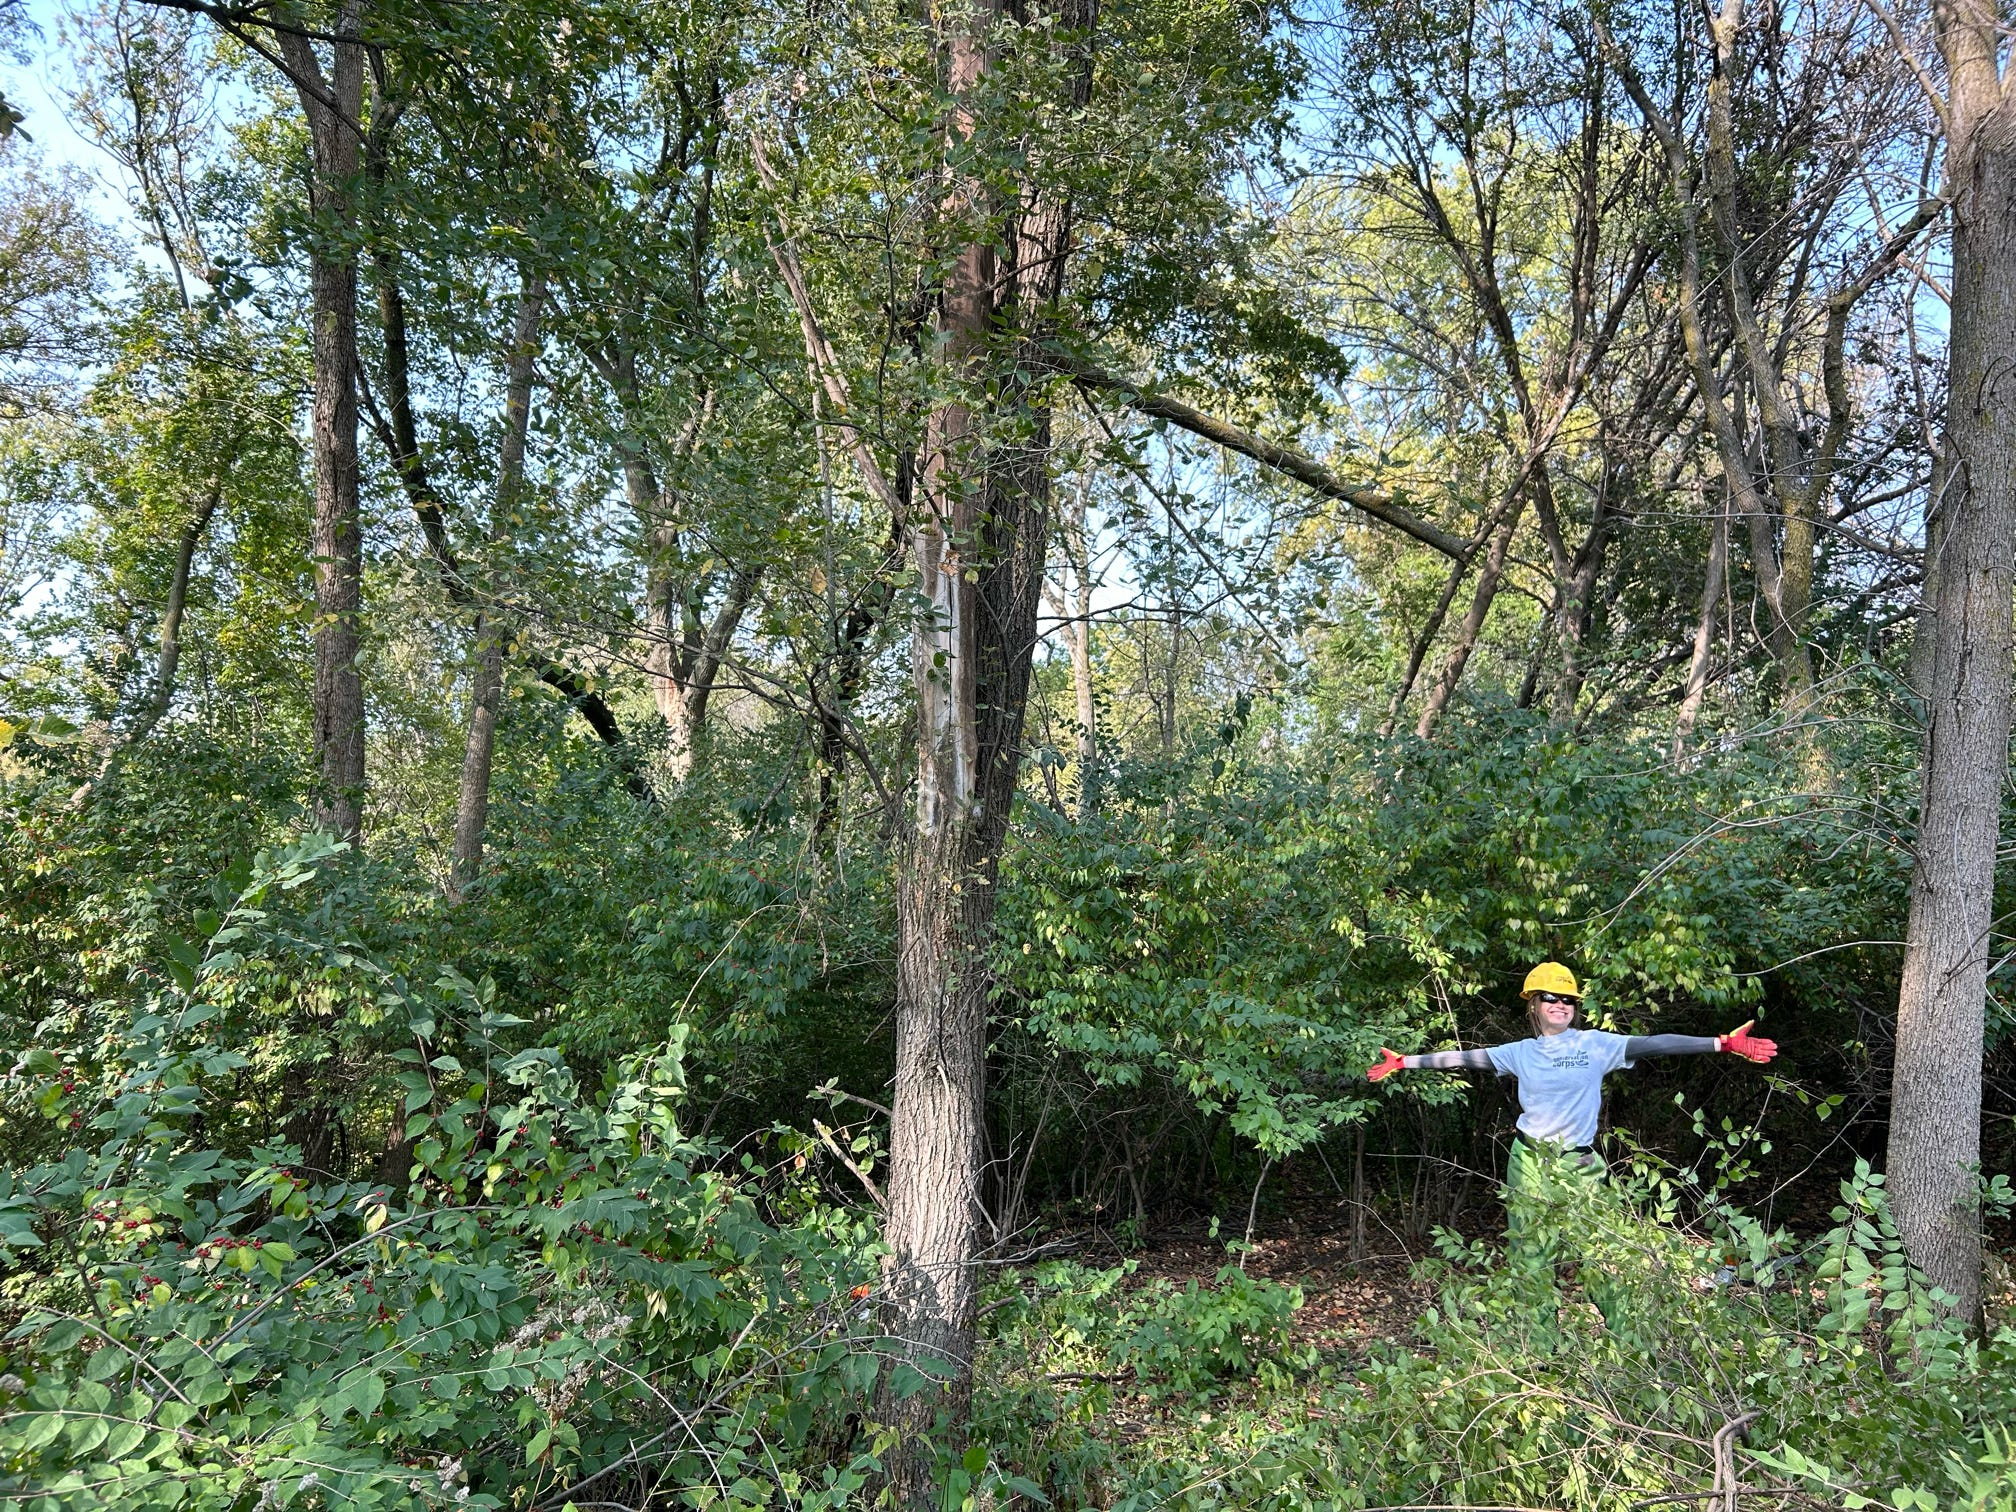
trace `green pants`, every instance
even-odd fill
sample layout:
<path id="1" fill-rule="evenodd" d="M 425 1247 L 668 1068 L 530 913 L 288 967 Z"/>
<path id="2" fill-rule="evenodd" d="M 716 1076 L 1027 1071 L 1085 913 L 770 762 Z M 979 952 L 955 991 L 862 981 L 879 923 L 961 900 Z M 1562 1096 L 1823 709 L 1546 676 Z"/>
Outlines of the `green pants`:
<path id="1" fill-rule="evenodd" d="M 1592 1152 L 1578 1152 L 1515 1138 L 1507 1173 L 1507 1263 L 1513 1274 L 1531 1284 L 1537 1334 L 1550 1343 L 1559 1338 L 1554 1316 L 1558 1301 L 1557 1272 L 1561 1263 L 1576 1262 L 1583 1288 L 1614 1331 L 1625 1314 L 1620 1297 L 1599 1264 L 1588 1259 L 1576 1237 L 1587 1232 L 1589 1198 L 1605 1180 L 1605 1164 Z"/>

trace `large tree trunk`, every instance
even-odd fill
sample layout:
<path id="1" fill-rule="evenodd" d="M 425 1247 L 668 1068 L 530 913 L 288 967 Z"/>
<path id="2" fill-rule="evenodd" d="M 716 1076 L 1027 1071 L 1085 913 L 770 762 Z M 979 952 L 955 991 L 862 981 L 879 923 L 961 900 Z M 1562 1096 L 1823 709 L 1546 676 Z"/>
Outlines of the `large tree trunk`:
<path id="1" fill-rule="evenodd" d="M 929 420 L 910 541 L 925 607 L 912 646 L 919 743 L 915 820 L 898 888 L 898 966 L 886 1269 L 888 1322 L 904 1353 L 949 1376 L 949 1389 L 888 1398 L 887 1414 L 912 1448 L 899 1456 L 894 1485 L 899 1505 L 928 1501 L 927 1465 L 915 1449 L 942 1405 L 962 1419 L 970 1390 L 984 1140 L 982 1114 L 987 1005 L 985 952 L 993 910 L 1001 815 L 985 802 L 988 768 L 1015 761 L 1016 729 L 1007 750 L 981 751 L 983 709 L 1010 691 L 981 686 L 1007 627 L 985 621 L 978 578 L 997 576 L 1002 564 L 986 559 L 982 528 L 987 502 L 981 417 L 962 401 L 941 402 Z M 954 256 L 940 295 L 939 334 L 949 379 L 966 395 L 976 393 L 995 310 L 997 262 L 991 241 L 973 240 Z M 988 65 L 986 32 L 996 12 L 982 4 L 962 18 L 945 39 L 955 139 L 969 138 L 974 126 L 966 102 Z M 953 186 L 952 219 L 979 219 L 985 188 L 963 178 Z"/>
<path id="2" fill-rule="evenodd" d="M 315 484 L 311 551 L 314 562 L 316 602 L 312 696 L 313 740 L 320 778 L 319 820 L 353 843 L 360 837 L 365 774 L 365 714 L 360 674 L 361 550 L 356 390 L 356 262 L 346 235 L 356 213 L 352 194 L 360 160 L 365 58 L 361 42 L 346 40 L 331 45 L 332 67 L 325 75 L 312 43 L 302 35 L 275 33 L 309 125 L 312 165 L 310 192 L 315 228 L 310 260 L 313 373 L 312 446 Z M 362 0 L 344 0 L 331 29 L 340 38 L 359 37 Z"/>
<path id="3" fill-rule="evenodd" d="M 1032 189 L 1007 228 L 1008 267 L 1002 268 L 993 238 L 975 234 L 953 257 L 939 297 L 940 348 L 957 396 L 930 416 L 910 533 L 921 593 L 929 603 L 912 645 L 918 708 L 918 769 L 915 824 L 898 885 L 897 1055 L 891 1123 L 886 1318 L 906 1355 L 935 1361 L 949 1377 L 945 1387 L 885 1401 L 885 1412 L 903 1437 L 893 1477 L 898 1504 L 934 1504 L 919 1436 L 943 1408 L 958 1422 L 969 1400 L 983 1206 L 987 968 L 999 862 L 1020 765 L 1023 726 L 1047 552 L 1051 418 L 1048 398 L 1027 387 L 1043 369 L 1037 348 L 1061 288 L 1070 235 L 1068 204 Z M 944 35 L 953 152 L 975 129 L 969 103 L 988 65 L 988 29 L 998 13 L 981 4 L 950 25 Z M 956 174 L 948 185 L 947 219 L 981 230 L 990 218 L 982 182 Z M 1061 17 L 1076 49 L 1094 16 L 1090 4 L 1066 6 Z M 1082 108 L 1091 82 L 1087 49 L 1071 71 L 1073 103 Z M 1013 331 L 1016 347 L 992 359 L 988 349 Z M 970 403 L 991 388 L 985 416 Z"/>
<path id="4" fill-rule="evenodd" d="M 484 849 L 494 757 L 495 731 L 501 699 L 506 630 L 493 611 L 479 611 L 475 625 L 470 717 L 461 772 L 452 852 L 453 890 L 457 895 L 479 874 Z M 545 285 L 542 274 L 527 277 L 516 315 L 508 357 L 504 420 L 492 529 L 493 540 L 506 528 L 523 486 L 529 419 Z"/>
<path id="5" fill-rule="evenodd" d="M 1978 1190 L 1984 1016 L 1995 868 L 2011 721 L 2012 553 L 2016 553 L 2016 102 L 2001 71 L 1994 0 L 1946 0 L 1934 7 L 1949 79 L 1947 185 L 1954 212 L 1946 493 L 1932 585 L 1932 656 L 1920 821 L 1900 994 L 1887 1178 L 1895 1212 L 1912 1259 L 1970 1320 L 1980 1315 L 1981 1223 Z"/>
<path id="6" fill-rule="evenodd" d="M 977 1258 L 985 1217 L 981 1188 L 984 1159 L 983 1103 L 989 978 L 987 969 L 999 860 L 1017 780 L 1046 546 L 1050 420 L 1040 404 L 1031 404 L 1013 463 L 993 469 L 982 492 L 926 462 L 926 492 L 912 545 L 927 582 L 936 581 L 932 618 L 917 633 L 913 654 L 919 705 L 919 776 L 915 827 L 898 892 L 897 1038 L 887 1222 L 890 1325 L 906 1353 L 935 1360 L 951 1374 L 949 1389 L 890 1403 L 892 1419 L 907 1432 L 924 1430 L 941 1406 L 962 1417 L 970 1388 Z M 933 447 L 976 447 L 971 414 L 946 405 Z M 922 1489 L 912 1478 L 899 1489 L 912 1501 Z"/>

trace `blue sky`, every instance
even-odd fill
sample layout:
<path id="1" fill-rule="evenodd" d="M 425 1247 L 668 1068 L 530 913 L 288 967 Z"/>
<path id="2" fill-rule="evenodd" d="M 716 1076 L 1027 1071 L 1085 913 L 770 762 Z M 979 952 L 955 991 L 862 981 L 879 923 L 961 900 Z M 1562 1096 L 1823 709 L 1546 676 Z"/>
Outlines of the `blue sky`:
<path id="1" fill-rule="evenodd" d="M 0 60 L 0 92 L 26 117 L 22 128 L 32 137 L 32 150 L 47 166 L 70 165 L 82 171 L 100 186 L 97 209 L 106 219 L 123 226 L 129 222 L 127 206 L 114 177 L 116 168 L 109 158 L 72 128 L 62 96 L 68 70 L 60 40 L 61 20 L 66 8 L 52 0 L 29 0 L 24 9 L 35 32 L 19 40 L 31 57 L 26 66 Z"/>

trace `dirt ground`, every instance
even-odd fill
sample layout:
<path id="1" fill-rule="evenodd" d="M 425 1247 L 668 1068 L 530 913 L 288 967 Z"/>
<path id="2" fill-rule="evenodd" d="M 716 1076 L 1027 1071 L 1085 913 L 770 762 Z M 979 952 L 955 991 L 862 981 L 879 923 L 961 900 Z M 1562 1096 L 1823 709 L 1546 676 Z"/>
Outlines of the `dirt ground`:
<path id="1" fill-rule="evenodd" d="M 1390 1235 L 1368 1243 L 1362 1259 L 1352 1260 L 1349 1228 L 1341 1225 L 1329 1232 L 1304 1228 L 1256 1238 L 1246 1266 L 1248 1273 L 1303 1287 L 1306 1301 L 1295 1320 L 1295 1342 L 1314 1346 L 1327 1354 L 1358 1355 L 1375 1342 L 1405 1340 L 1415 1319 L 1432 1299 L 1430 1289 L 1411 1280 L 1410 1271 L 1421 1253 L 1398 1248 Z M 1208 1282 L 1228 1260 L 1223 1238 L 1210 1238 L 1207 1224 L 1195 1223 L 1160 1232 L 1136 1258 L 1138 1283 L 1159 1277 L 1181 1284 L 1193 1278 Z"/>

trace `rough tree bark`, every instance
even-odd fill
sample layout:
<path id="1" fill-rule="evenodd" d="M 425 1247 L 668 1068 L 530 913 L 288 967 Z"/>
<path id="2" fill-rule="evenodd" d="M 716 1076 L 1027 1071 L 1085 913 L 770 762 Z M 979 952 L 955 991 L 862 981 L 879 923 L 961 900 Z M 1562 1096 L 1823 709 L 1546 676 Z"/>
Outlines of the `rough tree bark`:
<path id="1" fill-rule="evenodd" d="M 1038 356 L 1062 286 L 1071 233 L 1069 201 L 1052 191 L 1026 186 L 997 238 L 981 230 L 998 215 L 980 178 L 952 170 L 943 207 L 949 223 L 973 228 L 950 262 L 938 303 L 940 348 L 958 397 L 940 403 L 929 418 L 909 536 L 927 606 L 912 643 L 918 706 L 918 775 L 914 826 L 899 869 L 896 1063 L 890 1137 L 885 1318 L 907 1355 L 936 1361 L 949 1378 L 943 1389 L 885 1399 L 884 1410 L 911 1448 L 899 1456 L 893 1488 L 900 1503 L 925 1506 L 935 1500 L 917 1436 L 942 1409 L 961 1420 L 970 1394 L 985 1169 L 984 1086 L 989 980 L 986 966 L 999 862 L 1017 779 L 1050 518 L 1051 414 Z M 977 126 L 970 102 L 985 71 L 996 9 L 980 4 L 945 23 L 941 36 L 949 98 L 948 157 L 955 160 Z M 1091 0 L 1068 0 L 1060 12 L 1073 106 L 1083 108 L 1090 91 Z"/>
<path id="2" fill-rule="evenodd" d="M 1004 216 L 979 180 L 948 167 L 940 213 L 967 236 L 949 260 L 937 299 L 935 345 L 949 395 L 928 416 L 919 466 L 892 479 L 853 413 L 847 380 L 818 318 L 781 192 L 768 247 L 799 317 L 809 366 L 824 395 L 823 416 L 863 481 L 905 533 L 922 603 L 913 640 L 918 769 L 913 826 L 898 863 L 896 1053 L 887 1198 L 884 1318 L 896 1353 L 926 1368 L 939 1384 L 905 1395 L 885 1390 L 881 1410 L 900 1435 L 890 1474 L 898 1505 L 935 1506 L 923 1433 L 942 1413 L 960 1420 L 970 1397 L 985 1147 L 982 1121 L 989 984 L 986 969 L 997 870 L 1016 784 L 1050 521 L 1051 404 L 1041 385 L 1061 367 L 1045 343 L 1071 243 L 1069 202 L 1033 187 Z M 948 94 L 947 159 L 955 162 L 978 125 L 971 110 L 999 9 L 986 3 L 941 15 L 940 45 Z M 1068 0 L 1059 13 L 1074 107 L 1090 98 L 1089 35 L 1097 14 L 1090 0 Z M 760 131 L 749 143 L 758 176 L 774 193 L 783 187 Z M 1071 375 L 1093 386 L 1118 386 L 1076 368 Z"/>
<path id="3" fill-rule="evenodd" d="M 885 1398 L 885 1412 L 910 1445 L 931 1426 L 941 1406 L 963 1419 L 970 1390 L 984 1155 L 983 1102 L 987 1001 L 984 951 L 994 911 L 993 866 L 1007 806 L 998 771 L 1014 764 L 1020 728 L 982 752 L 983 716 L 1012 700 L 1013 689 L 1000 685 L 1006 625 L 984 618 L 982 576 L 993 585 L 1018 555 L 1016 539 L 988 541 L 989 526 L 985 415 L 963 399 L 980 391 L 996 314 L 997 261 L 993 238 L 976 235 L 954 254 L 940 292 L 936 331 L 948 377 L 963 397 L 943 402 L 930 414 L 909 534 L 923 608 L 912 646 L 918 734 L 916 812 L 898 878 L 898 966 L 885 1273 L 887 1326 L 905 1355 L 948 1376 L 948 1389 Z M 984 2 L 948 14 L 941 40 L 950 110 L 948 157 L 975 132 L 970 99 L 991 62 L 988 50 L 998 9 Z M 966 174 L 951 174 L 944 210 L 948 221 L 982 223 L 987 217 L 986 186 Z M 929 1498 L 928 1468 L 915 1452 L 900 1454 L 894 1478 L 898 1504 L 922 1504 Z"/>
<path id="4" fill-rule="evenodd" d="M 357 214 L 352 195 L 360 163 L 366 54 L 360 40 L 363 0 L 343 0 L 332 21 L 331 67 L 325 72 L 310 39 L 279 30 L 274 36 L 309 125 L 311 155 L 310 202 L 317 228 L 310 253 L 313 372 L 312 445 L 315 485 L 311 543 L 316 589 L 312 699 L 313 740 L 321 784 L 318 819 L 353 843 L 360 837 L 365 777 L 365 710 L 358 661 L 362 599 L 357 432 L 356 260 L 344 233 Z"/>
<path id="5" fill-rule="evenodd" d="M 1995 867 L 2011 720 L 2012 589 L 2016 583 L 2016 259 L 2016 68 L 2004 69 L 1995 0 L 1937 0 L 1934 12 L 1948 80 L 1946 190 L 1954 215 L 1946 476 L 1931 613 L 1932 646 L 1920 820 L 1899 1002 L 1889 1148 L 1889 1192 L 1910 1256 L 1934 1283 L 1953 1295 L 1961 1316 L 1978 1321 L 1981 1305 L 1981 1217 L 1978 1194 L 1984 1017 Z"/>

